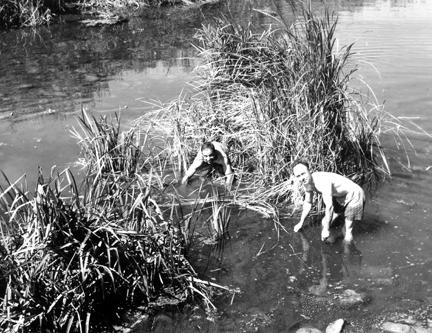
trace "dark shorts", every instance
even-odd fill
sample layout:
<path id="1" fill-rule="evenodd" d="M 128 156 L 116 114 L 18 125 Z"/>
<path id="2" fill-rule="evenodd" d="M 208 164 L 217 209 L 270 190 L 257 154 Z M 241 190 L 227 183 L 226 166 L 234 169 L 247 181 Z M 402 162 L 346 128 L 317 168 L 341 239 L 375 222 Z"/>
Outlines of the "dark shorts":
<path id="1" fill-rule="evenodd" d="M 223 169 L 222 165 L 216 164 L 211 165 L 209 164 L 205 164 L 201 166 L 200 166 L 195 173 L 195 175 L 201 177 L 214 178 L 223 177 L 224 175 Z"/>

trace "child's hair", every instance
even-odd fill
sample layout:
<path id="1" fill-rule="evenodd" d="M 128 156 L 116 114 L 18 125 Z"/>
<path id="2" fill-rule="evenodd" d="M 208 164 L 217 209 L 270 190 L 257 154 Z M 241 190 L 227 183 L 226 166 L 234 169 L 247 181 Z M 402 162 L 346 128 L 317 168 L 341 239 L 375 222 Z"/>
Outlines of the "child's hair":
<path id="1" fill-rule="evenodd" d="M 305 165 L 309 170 L 309 164 L 306 160 L 300 159 L 296 159 L 296 161 L 295 159 L 291 165 L 292 169 L 293 168 L 298 165 L 301 164 Z"/>
<path id="2" fill-rule="evenodd" d="M 214 147 L 213 143 L 209 142 L 204 142 L 201 147 L 201 151 L 205 150 L 206 149 L 212 149 L 210 150 L 215 151 L 215 147 Z"/>

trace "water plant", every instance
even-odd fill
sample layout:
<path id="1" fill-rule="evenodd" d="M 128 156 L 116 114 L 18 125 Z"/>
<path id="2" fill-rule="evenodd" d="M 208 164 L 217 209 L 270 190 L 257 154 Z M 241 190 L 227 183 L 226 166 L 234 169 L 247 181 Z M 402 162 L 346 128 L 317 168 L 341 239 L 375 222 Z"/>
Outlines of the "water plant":
<path id="1" fill-rule="evenodd" d="M 0 326 L 3 331 L 17 332 L 37 330 L 75 332 L 88 332 L 101 325 L 112 325 L 125 309 L 158 301 L 160 295 L 182 302 L 197 296 L 212 308 L 209 296 L 210 285 L 199 279 L 185 255 L 186 241 L 183 221 L 174 221 L 164 214 L 152 194 L 161 182 L 156 182 L 150 170 L 143 171 L 141 162 L 146 146 L 138 145 L 133 133 L 120 134 L 119 122 L 111 124 L 105 119 L 98 120 L 83 112 L 80 121 L 82 131 L 75 129 L 74 134 L 81 138 L 80 143 L 87 158 L 85 165 L 86 174 L 80 186 L 70 170 L 59 172 L 52 170 L 50 177 L 46 179 L 40 171 L 35 192 L 29 191 L 24 178 L 11 183 L 4 174 L 6 185 L 0 192 L 1 215 L 2 283 L 2 310 L 0 314 Z"/>
<path id="2" fill-rule="evenodd" d="M 140 7 L 154 8 L 169 5 L 190 4 L 194 2 L 185 0 L 178 1 L 174 0 L 2 0 L 0 4 L 0 28 L 23 27 L 33 27 L 46 24 L 53 22 L 56 16 L 70 12 L 93 16 L 98 18 L 97 22 L 103 24 L 109 24 L 116 23 L 121 19 L 120 14 L 129 15 L 126 11 Z"/>
<path id="3" fill-rule="evenodd" d="M 352 54 L 352 44 L 338 49 L 335 33 L 338 19 L 327 10 L 323 15 L 317 15 L 309 8 L 303 6 L 295 23 L 289 24 L 281 19 L 263 32 L 256 33 L 251 23 L 245 26 L 222 19 L 199 30 L 196 35 L 198 41 L 196 46 L 203 63 L 196 70 L 199 77 L 194 84 L 197 90 L 192 96 L 183 96 L 166 107 L 167 118 L 171 118 L 174 140 L 184 156 L 181 161 L 189 161 L 190 152 L 194 151 L 202 138 L 223 142 L 230 148 L 230 156 L 238 174 L 248 183 L 247 187 L 254 187 L 253 196 L 276 202 L 290 198 L 295 188 L 290 179 L 292 161 L 297 158 L 307 158 L 315 169 L 337 172 L 350 177 L 362 184 L 373 184 L 389 174 L 387 160 L 380 141 L 387 115 L 382 108 L 349 85 L 356 68 L 350 61 Z"/>
<path id="4" fill-rule="evenodd" d="M 40 25 L 49 23 L 52 18 L 52 9 L 48 4 L 54 1 L 40 0 L 22 0 L 18 1 L 12 0 L 3 0 L 0 6 L 0 27 L 32 26 Z"/>
<path id="5" fill-rule="evenodd" d="M 214 238 L 217 239 L 222 237 L 227 234 L 229 225 L 231 218 L 231 211 L 228 205 L 224 204 L 223 199 L 217 191 L 218 190 L 214 190 L 212 195 L 220 200 L 213 200 L 211 203 L 212 209 L 211 211 L 212 213 L 209 219 L 211 225 L 214 233 Z"/>
<path id="6" fill-rule="evenodd" d="M 115 121 L 111 121 L 107 116 L 103 116 L 97 119 L 83 109 L 81 117 L 78 118 L 79 128 L 71 128 L 71 134 L 77 141 L 81 149 L 81 156 L 77 163 L 81 168 L 85 169 L 89 176 L 95 179 L 104 178 L 118 174 L 130 178 L 147 170 L 145 165 L 146 161 L 145 156 L 146 152 L 143 148 L 146 144 L 147 136 L 141 137 L 139 132 L 132 128 L 124 133 L 121 129 L 121 120 L 119 115 L 115 113 Z"/>

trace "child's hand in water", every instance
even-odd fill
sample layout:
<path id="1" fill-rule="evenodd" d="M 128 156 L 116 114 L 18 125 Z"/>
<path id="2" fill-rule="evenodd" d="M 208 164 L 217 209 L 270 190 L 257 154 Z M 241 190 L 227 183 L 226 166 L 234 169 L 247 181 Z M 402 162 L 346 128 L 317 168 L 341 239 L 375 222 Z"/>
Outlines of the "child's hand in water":
<path id="1" fill-rule="evenodd" d="M 303 224 L 301 223 L 299 223 L 295 225 L 294 228 L 294 232 L 297 232 L 302 228 Z"/>
<path id="2" fill-rule="evenodd" d="M 321 233 L 321 240 L 324 241 L 325 241 L 330 237 L 330 233 L 328 229 L 323 228 L 322 232 Z"/>
<path id="3" fill-rule="evenodd" d="M 180 186 L 181 185 L 187 185 L 188 183 L 188 178 L 185 177 L 183 178 L 178 182 Z"/>

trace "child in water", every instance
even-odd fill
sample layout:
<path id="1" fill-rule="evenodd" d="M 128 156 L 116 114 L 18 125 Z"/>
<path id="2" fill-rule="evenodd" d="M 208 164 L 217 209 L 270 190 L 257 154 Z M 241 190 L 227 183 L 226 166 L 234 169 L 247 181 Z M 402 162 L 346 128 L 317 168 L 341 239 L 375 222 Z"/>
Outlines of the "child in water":
<path id="1" fill-rule="evenodd" d="M 304 161 L 296 161 L 293 165 L 293 171 L 294 175 L 304 187 L 305 191 L 305 196 L 303 204 L 303 208 L 300 220 L 294 227 L 294 231 L 297 232 L 303 227 L 305 220 L 311 210 L 314 192 L 321 194 L 325 207 L 325 214 L 322 220 L 322 225 L 321 240 L 326 241 L 330 235 L 329 229 L 331 224 L 339 215 L 335 208 L 342 208 L 345 219 L 345 230 L 344 241 L 350 244 L 353 240 L 352 230 L 354 221 L 359 221 L 363 218 L 363 214 L 365 201 L 365 195 L 363 189 L 351 180 L 341 175 L 330 172 L 318 172 L 310 173 L 308 163 Z"/>

